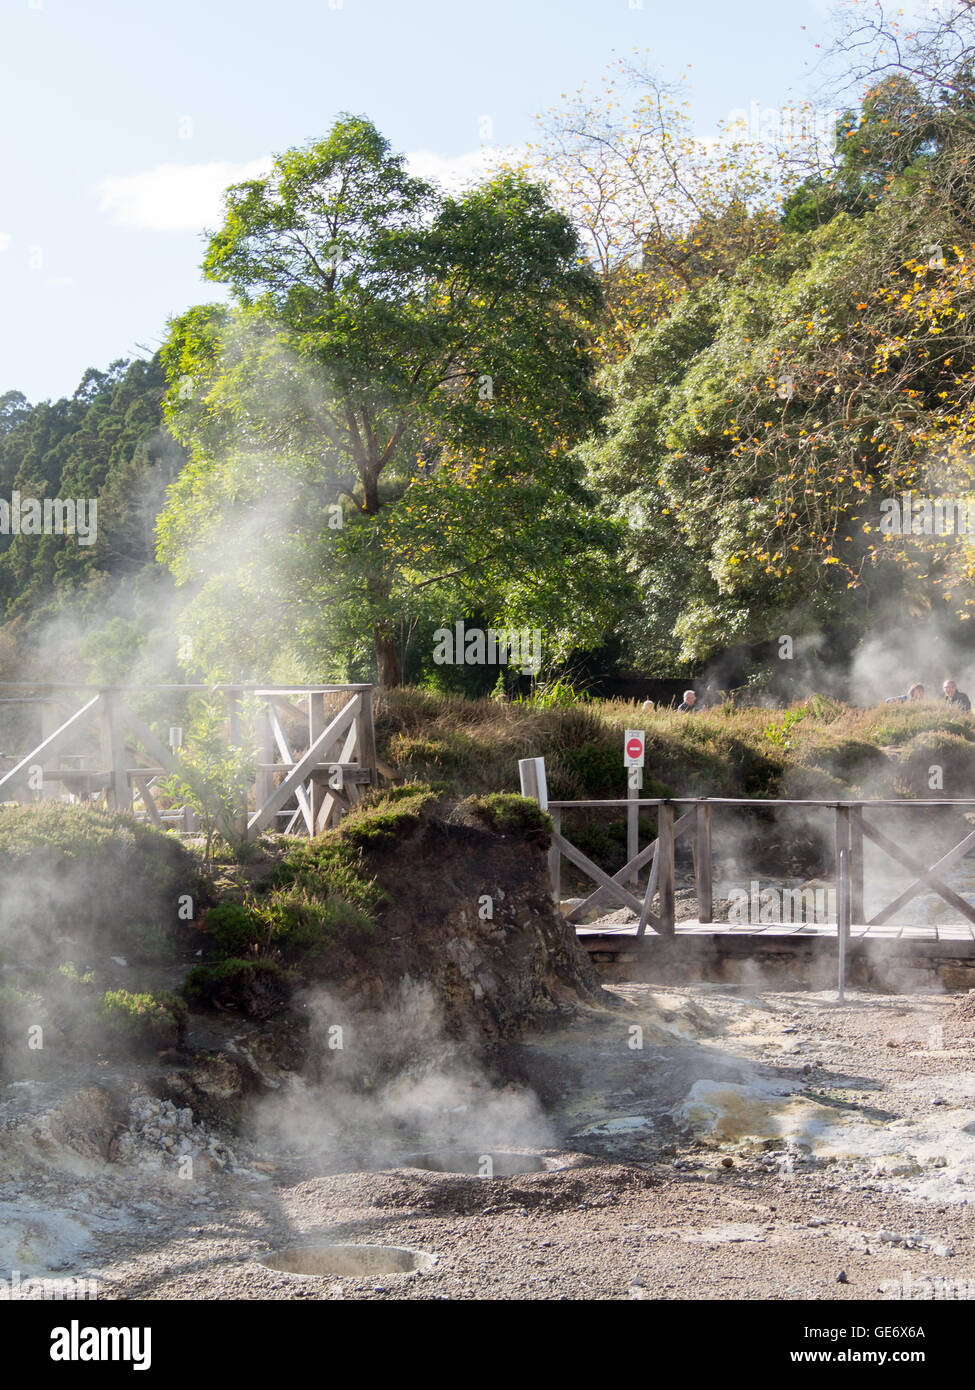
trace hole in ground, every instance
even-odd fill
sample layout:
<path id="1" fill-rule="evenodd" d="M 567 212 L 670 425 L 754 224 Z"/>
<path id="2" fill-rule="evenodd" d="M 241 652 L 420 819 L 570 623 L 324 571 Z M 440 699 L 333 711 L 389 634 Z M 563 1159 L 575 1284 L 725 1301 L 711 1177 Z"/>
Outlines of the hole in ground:
<path id="1" fill-rule="evenodd" d="M 522 1174 L 548 1171 L 548 1165 L 543 1157 L 526 1153 L 502 1151 L 464 1151 L 444 1150 L 406 1156 L 398 1166 L 455 1174 L 462 1174 L 483 1177 L 508 1177 Z"/>
<path id="2" fill-rule="evenodd" d="M 437 1256 L 425 1252 L 399 1247 L 341 1244 L 293 1246 L 271 1254 L 260 1261 L 262 1265 L 275 1271 L 308 1277 L 323 1276 L 369 1276 L 411 1272 L 432 1268 Z"/>

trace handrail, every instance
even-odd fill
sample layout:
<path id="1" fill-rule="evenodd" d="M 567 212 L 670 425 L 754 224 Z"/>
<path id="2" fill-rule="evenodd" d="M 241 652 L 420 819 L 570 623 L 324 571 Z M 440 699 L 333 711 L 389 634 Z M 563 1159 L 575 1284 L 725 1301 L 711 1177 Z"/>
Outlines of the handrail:
<path id="1" fill-rule="evenodd" d="M 975 798 L 963 799 L 939 799 L 925 800 L 909 798 L 899 799 L 833 800 L 777 798 L 734 798 L 674 796 L 661 798 L 550 800 L 547 806 L 562 809 L 577 807 L 616 807 L 673 805 L 744 806 L 815 806 L 827 808 L 880 807 L 907 807 L 962 806 L 975 808 Z"/>

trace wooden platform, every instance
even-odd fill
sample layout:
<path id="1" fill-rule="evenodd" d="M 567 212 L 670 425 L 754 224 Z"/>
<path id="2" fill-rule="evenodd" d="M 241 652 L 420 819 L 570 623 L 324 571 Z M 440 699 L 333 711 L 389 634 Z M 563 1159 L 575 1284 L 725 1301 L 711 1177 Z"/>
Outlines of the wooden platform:
<path id="1" fill-rule="evenodd" d="M 635 925 L 597 922 L 577 928 L 577 938 L 602 976 L 609 981 L 676 985 L 707 982 L 759 988 L 836 988 L 839 957 L 836 925 L 774 923 L 744 926 L 686 920 L 677 924 L 673 936 L 650 932 L 638 937 Z M 871 991 L 905 993 L 975 990 L 975 933 L 966 922 L 921 926 L 853 926 L 846 953 L 846 980 L 850 987 Z"/>
<path id="2" fill-rule="evenodd" d="M 795 939 L 821 938 L 837 943 L 837 928 L 835 924 L 787 923 L 750 924 L 744 925 L 715 922 L 703 923 L 694 919 L 675 923 L 674 939 L 699 936 L 722 938 L 734 937 L 749 940 L 773 940 L 783 944 Z M 857 942 L 901 941 L 940 943 L 972 947 L 975 954 L 975 928 L 969 924 L 888 925 L 851 925 L 850 948 Z M 650 930 L 642 937 L 637 937 L 637 924 L 596 923 L 576 927 L 577 938 L 589 949 L 611 949 L 591 944 L 593 939 L 611 943 L 627 937 L 635 947 L 642 942 L 661 938 Z"/>

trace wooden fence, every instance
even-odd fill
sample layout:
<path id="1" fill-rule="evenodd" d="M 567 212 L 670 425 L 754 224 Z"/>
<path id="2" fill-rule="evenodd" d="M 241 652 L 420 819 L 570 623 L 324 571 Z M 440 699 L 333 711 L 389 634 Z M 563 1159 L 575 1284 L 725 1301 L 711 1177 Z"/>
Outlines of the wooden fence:
<path id="1" fill-rule="evenodd" d="M 230 685 L 102 686 L 0 684 L 0 697 L 5 705 L 40 706 L 40 740 L 28 753 L 0 756 L 0 803 L 72 798 L 134 813 L 159 826 L 175 822 L 194 828 L 186 807 L 165 807 L 160 782 L 179 769 L 177 736 L 167 745 L 123 697 L 151 693 L 171 699 L 194 693 L 220 694 L 226 703 L 228 744 L 239 748 L 243 741 L 243 702 L 250 697 L 256 705 L 257 776 L 234 816 L 221 815 L 221 828 L 230 836 L 251 839 L 283 820 L 285 833 L 318 834 L 337 821 L 377 777 L 371 685 L 325 685 L 290 687 Z"/>
<path id="2" fill-rule="evenodd" d="M 917 895 L 925 891 L 937 894 L 967 921 L 975 924 L 975 907 L 944 882 L 943 875 L 975 848 L 975 830 L 965 835 L 929 866 L 877 824 L 876 811 L 893 807 L 909 817 L 936 807 L 975 812 L 975 800 L 877 800 L 843 801 L 690 797 L 555 801 L 548 800 L 543 759 L 530 759 L 520 762 L 522 794 L 535 798 L 552 818 L 554 829 L 549 865 L 554 899 L 561 900 L 561 863 L 564 856 L 598 886 L 568 914 L 568 921 L 578 923 L 597 905 L 609 899 L 639 915 L 638 935 L 643 935 L 648 926 L 661 935 L 675 934 L 675 844 L 681 835 L 690 839 L 699 922 L 713 922 L 713 878 L 712 821 L 716 808 L 799 808 L 806 812 L 833 813 L 834 881 L 839 888 L 841 859 L 844 850 L 849 889 L 849 919 L 852 924 L 875 926 L 885 923 Z M 631 819 L 630 856 L 616 874 L 608 875 L 562 833 L 563 811 L 582 809 L 626 810 Z M 911 883 L 866 920 L 864 905 L 864 843 L 876 845 L 890 860 L 913 875 Z M 640 850 L 637 829 L 640 808 L 657 809 L 657 837 Z M 640 873 L 649 864 L 649 877 L 642 897 L 631 891 Z"/>

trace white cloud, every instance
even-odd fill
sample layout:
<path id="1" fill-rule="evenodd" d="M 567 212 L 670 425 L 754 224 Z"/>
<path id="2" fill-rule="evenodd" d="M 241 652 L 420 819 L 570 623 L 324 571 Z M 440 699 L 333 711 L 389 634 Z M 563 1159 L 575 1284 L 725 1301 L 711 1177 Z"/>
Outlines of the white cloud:
<path id="1" fill-rule="evenodd" d="M 143 230 L 166 231 L 198 231 L 222 223 L 222 192 L 230 185 L 268 174 L 272 163 L 270 155 L 244 163 L 221 161 L 197 164 L 161 164 L 133 175 L 106 177 L 99 185 L 99 211 L 108 214 L 117 225 Z M 519 152 L 481 149 L 447 157 L 425 149 L 407 154 L 406 159 L 410 173 L 436 182 L 454 192 L 486 176 L 502 154 L 511 157 Z M 0 250 L 6 249 L 0 236 Z"/>
<path id="2" fill-rule="evenodd" d="M 202 164 L 162 164 L 134 175 L 105 178 L 99 186 L 99 210 L 109 214 L 117 225 L 148 230 L 169 231 L 200 230 L 218 225 L 222 220 L 221 194 L 229 185 L 267 174 L 271 166 L 270 156 L 245 163 L 218 161 Z"/>
<path id="3" fill-rule="evenodd" d="M 515 150 L 487 149 L 482 148 L 454 156 L 444 156 L 425 150 L 408 153 L 406 159 L 410 174 L 436 183 L 455 193 L 470 184 L 486 177 L 503 156 L 511 159 L 519 153 Z"/>
<path id="4" fill-rule="evenodd" d="M 10 234 L 0 233 L 0 253 L 6 252 L 9 248 L 12 238 Z"/>

